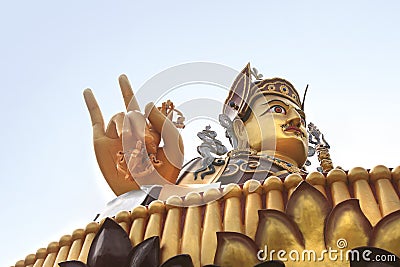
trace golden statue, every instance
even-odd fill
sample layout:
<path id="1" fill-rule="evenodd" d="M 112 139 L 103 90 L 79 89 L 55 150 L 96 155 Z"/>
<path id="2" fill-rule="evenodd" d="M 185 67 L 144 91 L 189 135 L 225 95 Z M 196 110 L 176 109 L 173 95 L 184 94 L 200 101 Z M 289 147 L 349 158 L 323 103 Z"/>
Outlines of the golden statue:
<path id="1" fill-rule="evenodd" d="M 186 169 L 178 178 L 183 160 L 183 144 L 182 139 L 172 120 L 167 118 L 166 108 L 156 109 L 153 103 L 148 104 L 144 114 L 140 114 L 140 110 L 127 77 L 123 74 L 119 79 L 122 93 L 128 113 L 124 125 L 124 115 L 120 113 L 113 116 L 106 130 L 98 105 L 90 89 L 84 92 L 85 100 L 91 116 L 94 134 L 94 145 L 97 159 L 101 170 L 109 185 L 117 195 L 139 188 L 137 182 L 148 184 L 156 183 L 153 177 L 152 167 L 163 178 L 172 183 L 184 184 L 210 183 L 220 180 L 226 183 L 236 183 L 243 184 L 251 176 L 239 171 L 234 174 L 228 170 L 228 161 L 232 168 L 239 168 L 244 166 L 235 165 L 234 161 L 242 161 L 243 156 L 250 157 L 245 168 L 255 169 L 259 172 L 268 172 L 257 176 L 260 181 L 271 175 L 284 177 L 291 173 L 305 173 L 302 168 L 307 158 L 308 142 L 304 111 L 297 92 L 289 82 L 279 78 L 260 80 L 254 83 L 250 80 L 251 72 L 249 63 L 236 79 L 233 84 L 229 95 L 225 102 L 223 114 L 228 120 L 232 119 L 233 136 L 229 138 L 235 139 L 234 150 L 229 152 L 229 157 L 222 166 L 217 166 L 218 170 L 205 175 L 195 171 L 201 168 L 202 160 L 198 159 L 191 163 L 190 170 Z M 123 131 L 128 142 L 134 147 L 128 151 L 123 151 L 122 139 Z M 149 156 L 148 166 L 138 166 L 137 163 L 143 161 L 143 157 Z M 158 147 L 161 140 L 161 132 L 163 132 L 164 147 Z M 225 168 L 220 176 L 215 175 L 221 168 Z M 197 180 L 197 173 L 201 176 L 203 181 Z M 209 162 L 206 167 L 211 166 L 216 162 Z M 252 164 L 260 165 L 257 169 Z M 129 152 L 129 156 L 121 157 Z M 245 99 L 243 95 L 250 96 Z M 131 166 L 126 165 L 127 160 Z M 146 153 L 140 153 L 144 149 Z M 246 173 L 252 172 L 247 169 Z"/>
<path id="2" fill-rule="evenodd" d="M 47 249 L 41 249 L 34 255 L 29 255 L 24 262 L 32 262 L 32 266 L 59 266 L 63 267 L 86 266 L 94 267 L 107 266 L 329 266 L 399 266 L 400 246 L 400 167 L 392 169 L 379 165 L 370 170 L 357 167 L 347 171 L 333 167 L 329 152 L 330 146 L 316 126 L 310 123 L 307 128 L 303 102 L 292 84 L 283 78 L 262 79 L 248 64 L 234 81 L 219 119 L 234 150 L 228 151 L 209 126 L 197 134 L 202 142 L 198 147 L 199 157 L 183 166 L 183 141 L 177 128 L 184 128 L 184 117 L 169 100 L 157 109 L 153 103 L 148 104 L 142 114 L 126 75 L 121 75 L 119 81 L 127 112 L 114 115 L 106 129 L 100 109 L 91 91 L 85 89 L 84 96 L 92 120 L 94 145 L 97 161 L 106 180 L 116 195 L 122 197 L 141 188 L 155 184 L 162 186 L 141 204 L 119 212 L 112 219 L 104 218 L 100 223 L 92 222 L 85 229 L 77 229 L 73 234 L 62 237 L 59 242 L 51 243 Z M 320 162 L 319 171 L 308 173 L 305 168 L 307 157 L 316 153 Z M 178 119 L 174 122 L 173 113 L 178 113 Z"/>

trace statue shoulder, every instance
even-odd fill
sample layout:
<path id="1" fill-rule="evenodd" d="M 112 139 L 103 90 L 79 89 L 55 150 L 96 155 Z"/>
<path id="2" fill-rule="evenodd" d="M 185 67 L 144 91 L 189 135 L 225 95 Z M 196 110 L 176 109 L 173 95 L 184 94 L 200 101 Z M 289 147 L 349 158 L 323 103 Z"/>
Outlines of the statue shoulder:
<path id="1" fill-rule="evenodd" d="M 176 184 L 180 185 L 199 184 L 208 184 L 216 182 L 225 170 L 229 161 L 229 157 L 219 158 L 215 158 L 209 162 L 204 158 L 198 157 L 191 160 L 184 165 L 177 180 Z"/>

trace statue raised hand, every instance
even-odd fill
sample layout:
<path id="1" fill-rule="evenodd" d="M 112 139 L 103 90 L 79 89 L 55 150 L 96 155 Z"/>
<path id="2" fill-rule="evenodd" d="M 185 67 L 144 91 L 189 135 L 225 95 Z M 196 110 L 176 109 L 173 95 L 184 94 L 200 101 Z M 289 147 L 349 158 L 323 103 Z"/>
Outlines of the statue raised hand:
<path id="1" fill-rule="evenodd" d="M 93 128 L 93 135 L 94 147 L 97 161 L 104 177 L 115 194 L 120 195 L 131 190 L 138 189 L 145 184 L 159 184 L 161 181 L 175 183 L 180 171 L 183 161 L 183 142 L 180 134 L 172 121 L 151 103 L 146 105 L 144 114 L 142 114 L 128 79 L 124 74 L 119 77 L 119 82 L 127 113 L 123 112 L 113 115 L 106 129 L 100 108 L 91 90 L 87 88 L 83 93 L 86 104 L 90 114 Z M 162 138 L 164 147 L 159 146 Z"/>

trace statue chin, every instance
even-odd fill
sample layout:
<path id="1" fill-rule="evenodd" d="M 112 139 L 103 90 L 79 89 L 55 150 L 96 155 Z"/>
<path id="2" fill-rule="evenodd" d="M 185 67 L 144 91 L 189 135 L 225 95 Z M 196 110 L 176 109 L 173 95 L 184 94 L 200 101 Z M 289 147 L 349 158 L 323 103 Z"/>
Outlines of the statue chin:
<path id="1" fill-rule="evenodd" d="M 284 133 L 280 133 L 279 135 L 269 136 L 260 139 L 265 140 L 262 142 L 249 142 L 250 147 L 256 151 L 262 154 L 268 154 L 270 155 L 291 163 L 295 163 L 300 169 L 303 166 L 307 159 L 308 153 L 308 139 L 303 137 L 297 136 L 291 133 L 288 134 Z"/>
<path id="2" fill-rule="evenodd" d="M 278 139 L 276 145 L 276 151 L 277 155 L 281 154 L 286 157 L 293 160 L 295 162 L 296 162 L 298 167 L 302 167 L 306 161 L 307 160 L 308 148 L 308 143 L 303 141 L 299 138 L 295 138 L 291 137 L 292 138 L 286 138 Z"/>

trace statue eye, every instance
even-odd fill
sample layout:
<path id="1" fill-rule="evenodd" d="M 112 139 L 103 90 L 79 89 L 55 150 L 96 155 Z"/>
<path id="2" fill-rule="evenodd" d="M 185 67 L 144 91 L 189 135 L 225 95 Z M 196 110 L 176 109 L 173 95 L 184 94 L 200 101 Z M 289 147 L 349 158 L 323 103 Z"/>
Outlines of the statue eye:
<path id="1" fill-rule="evenodd" d="M 279 105 L 275 105 L 271 107 L 268 111 L 268 112 L 275 113 L 286 114 L 286 112 L 285 108 Z"/>
<path id="2" fill-rule="evenodd" d="M 302 116 L 301 119 L 301 124 L 304 126 L 306 126 L 306 122 L 304 118 Z"/>

